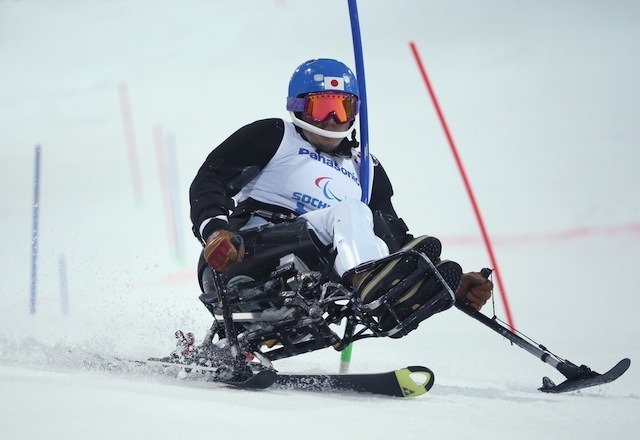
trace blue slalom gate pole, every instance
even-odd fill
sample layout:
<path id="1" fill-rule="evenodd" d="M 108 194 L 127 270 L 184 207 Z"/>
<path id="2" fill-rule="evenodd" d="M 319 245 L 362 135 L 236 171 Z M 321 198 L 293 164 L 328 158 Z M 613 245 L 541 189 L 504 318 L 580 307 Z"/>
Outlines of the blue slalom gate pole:
<path id="1" fill-rule="evenodd" d="M 352 36 L 356 69 L 356 74 L 360 98 L 360 109 L 359 113 L 360 129 L 360 150 L 361 154 L 360 163 L 360 181 L 362 193 L 362 202 L 368 204 L 370 195 L 369 192 L 369 161 L 370 163 L 369 152 L 368 118 L 365 77 L 362 44 L 356 0 L 348 0 Z M 346 374 L 349 370 L 352 353 L 352 344 L 350 344 L 342 351 L 340 365 L 340 373 Z"/>
<path id="2" fill-rule="evenodd" d="M 361 153 L 360 180 L 362 192 L 362 196 L 361 200 L 367 205 L 369 201 L 369 160 L 370 162 L 369 153 L 368 118 L 365 77 L 362 44 L 356 0 L 348 0 L 353 44 L 356 68 L 356 74 L 360 97 L 360 109 L 359 113 L 360 121 L 360 137 L 361 141 L 360 148 Z"/>
<path id="3" fill-rule="evenodd" d="M 39 198 L 41 155 L 41 145 L 35 145 L 35 161 L 34 184 L 34 193 L 33 210 L 32 249 L 31 280 L 30 303 L 30 314 L 36 314 L 36 292 L 37 270 L 37 258 L 39 229 Z"/>

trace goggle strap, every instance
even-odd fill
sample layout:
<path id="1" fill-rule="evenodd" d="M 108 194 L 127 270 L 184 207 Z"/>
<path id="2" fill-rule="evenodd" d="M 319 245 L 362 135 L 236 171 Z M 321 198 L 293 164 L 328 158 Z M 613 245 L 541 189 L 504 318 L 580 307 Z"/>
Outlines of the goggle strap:
<path id="1" fill-rule="evenodd" d="M 303 112 L 305 108 L 305 98 L 289 97 L 287 97 L 287 102 L 286 109 L 290 111 L 297 112 Z"/>
<path id="2" fill-rule="evenodd" d="M 305 107 L 305 103 L 306 99 L 303 97 L 300 98 L 296 97 L 287 97 L 287 101 L 286 108 L 287 110 L 296 112 L 300 112 L 304 111 Z M 360 109 L 360 100 L 356 98 L 356 114 L 358 114 Z"/>

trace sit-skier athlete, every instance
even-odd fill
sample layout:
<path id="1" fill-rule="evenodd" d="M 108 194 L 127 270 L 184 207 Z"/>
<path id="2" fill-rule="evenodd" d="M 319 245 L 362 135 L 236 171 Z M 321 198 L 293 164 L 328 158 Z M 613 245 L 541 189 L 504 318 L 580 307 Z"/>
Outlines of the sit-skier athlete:
<path id="1" fill-rule="evenodd" d="M 417 265 L 415 253 L 392 259 L 355 275 L 353 270 L 361 264 L 384 259 L 396 251 L 414 250 L 428 257 L 459 300 L 479 310 L 491 296 L 492 283 L 477 272 L 464 273 L 456 262 L 440 259 L 441 243 L 437 238 L 425 235 L 414 237 L 396 213 L 391 201 L 393 189 L 385 170 L 375 157 L 369 163 L 369 203 L 361 202 L 360 160 L 354 125 L 360 102 L 356 77 L 346 65 L 334 59 L 314 59 L 301 64 L 294 72 L 290 81 L 286 108 L 290 112 L 291 122 L 276 118 L 260 120 L 240 128 L 211 152 L 199 170 L 190 188 L 191 217 L 194 233 L 204 246 L 198 273 L 201 287 L 205 293 L 213 291 L 212 269 L 232 285 L 235 280 L 257 280 L 274 270 L 284 255 L 293 254 L 308 268 L 319 270 L 329 262 L 336 278 L 355 291 L 362 304 L 374 302 L 415 270 Z M 443 286 L 432 274 L 426 273 L 407 287 L 393 305 L 394 313 L 381 311 L 376 318 L 383 330 L 389 329 L 443 290 Z M 437 313 L 451 307 L 453 301 L 447 301 L 431 313 Z"/>

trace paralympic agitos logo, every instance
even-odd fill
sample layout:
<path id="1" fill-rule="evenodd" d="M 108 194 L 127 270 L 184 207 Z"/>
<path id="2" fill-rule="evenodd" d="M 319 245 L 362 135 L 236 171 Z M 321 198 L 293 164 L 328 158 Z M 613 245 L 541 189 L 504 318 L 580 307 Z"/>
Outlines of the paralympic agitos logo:
<path id="1" fill-rule="evenodd" d="M 314 180 L 315 186 L 323 190 L 324 197 L 330 200 L 335 200 L 339 202 L 342 200 L 335 195 L 329 188 L 329 185 L 333 178 L 327 177 L 320 177 Z"/>
<path id="2" fill-rule="evenodd" d="M 319 209 L 325 208 L 331 206 L 329 203 L 310 195 L 299 192 L 294 192 L 292 197 L 297 203 L 296 211 L 302 214 L 308 212 L 308 207 Z M 314 180 L 315 186 L 321 189 L 325 200 L 329 201 L 333 200 L 340 202 L 342 199 L 338 197 L 331 191 L 330 186 L 332 179 L 331 177 L 319 177 Z"/>

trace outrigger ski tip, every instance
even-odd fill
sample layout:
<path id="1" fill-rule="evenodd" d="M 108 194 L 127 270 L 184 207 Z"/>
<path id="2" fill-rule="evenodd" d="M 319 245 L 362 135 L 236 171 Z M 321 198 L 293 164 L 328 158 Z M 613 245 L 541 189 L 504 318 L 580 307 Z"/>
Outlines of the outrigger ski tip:
<path id="1" fill-rule="evenodd" d="M 501 324 L 495 315 L 491 318 L 481 313 L 463 301 L 456 301 L 456 307 L 463 312 L 501 335 L 512 343 L 528 352 L 556 369 L 568 379 L 557 385 L 548 377 L 544 377 L 542 386 L 538 390 L 549 393 L 559 393 L 573 391 L 604 384 L 614 381 L 627 371 L 631 362 L 629 358 L 624 358 L 608 371 L 602 374 L 593 371 L 586 365 L 577 366 L 571 362 L 552 353 L 544 346 L 535 342 L 521 333 L 519 334 Z M 480 273 L 487 279 L 491 274 L 493 269 L 483 268 Z"/>
<path id="2" fill-rule="evenodd" d="M 579 367 L 572 365 L 572 372 L 567 375 L 568 379 L 557 385 L 549 378 L 545 376 L 543 379 L 543 385 L 538 390 L 549 393 L 560 393 L 573 391 L 604 384 L 614 381 L 628 370 L 631 362 L 629 358 L 625 358 L 618 362 L 613 368 L 602 374 L 593 371 L 588 367 L 584 365 Z"/>

